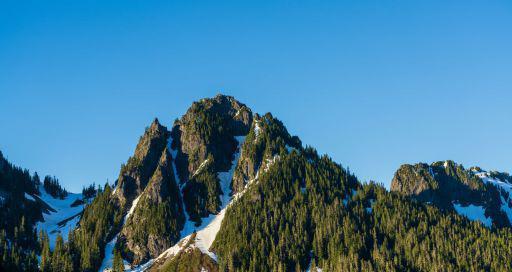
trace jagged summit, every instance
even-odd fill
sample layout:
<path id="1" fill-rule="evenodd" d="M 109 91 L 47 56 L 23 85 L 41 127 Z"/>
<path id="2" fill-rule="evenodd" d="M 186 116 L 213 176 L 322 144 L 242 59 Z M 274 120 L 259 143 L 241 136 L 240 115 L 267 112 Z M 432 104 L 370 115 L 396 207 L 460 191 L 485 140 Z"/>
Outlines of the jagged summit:
<path id="1" fill-rule="evenodd" d="M 132 210 L 132 214 L 127 219 L 119 236 L 119 246 L 123 248 L 123 252 L 130 252 L 124 257 L 132 263 L 137 264 L 145 262 L 155 257 L 178 241 L 179 237 L 179 232 L 183 226 L 185 218 L 182 203 L 181 195 L 177 184 L 174 177 L 172 157 L 166 147 L 161 156 L 157 166 L 148 184 L 144 190 L 137 198 Z"/>
<path id="2" fill-rule="evenodd" d="M 160 130 L 164 128 L 159 121 L 158 118 L 155 117 L 155 118 L 151 124 L 150 126 L 150 130 L 155 131 Z"/>
<path id="3" fill-rule="evenodd" d="M 253 116 L 252 112 L 246 105 L 239 102 L 232 97 L 223 95 L 218 95 L 213 98 L 206 98 L 192 104 L 185 114 L 178 120 L 175 123 L 172 130 L 173 148 L 178 150 L 177 159 L 178 174 L 181 181 L 186 181 L 190 179 L 193 174 L 207 158 L 208 154 L 211 154 L 215 160 L 215 166 L 216 170 L 225 170 L 229 169 L 231 162 L 231 157 L 236 148 L 237 143 L 234 137 L 246 135 L 251 127 Z"/>
<path id="4" fill-rule="evenodd" d="M 120 207 L 124 217 L 119 233 L 115 235 L 107 248 L 114 246 L 120 248 L 124 259 L 136 266 L 154 258 L 196 228 L 208 225 L 212 216 L 218 216 L 235 194 L 239 197 L 258 176 L 269 169 L 280 158 L 280 154 L 303 149 L 300 140 L 290 135 L 283 124 L 269 113 L 262 116 L 252 113 L 251 109 L 231 96 L 218 95 L 212 98 L 205 98 L 193 103 L 183 116 L 175 122 L 170 132 L 155 118 L 139 140 L 134 154 L 122 168 L 117 186 L 113 195 L 114 202 Z M 198 232 L 198 239 L 207 239 L 211 245 L 215 236 L 208 232 Z M 204 243 L 198 242 L 204 252 L 211 255 Z M 103 265 L 107 268 L 109 257 L 108 253 Z M 217 232 L 220 225 L 214 225 Z"/>
<path id="5" fill-rule="evenodd" d="M 144 190 L 150 178 L 157 166 L 162 153 L 166 147 L 170 133 L 165 126 L 162 126 L 156 118 L 146 130 L 144 134 L 140 139 L 135 149 L 134 155 L 130 158 L 127 163 L 122 166 L 119 176 L 116 189 L 115 194 L 122 207 L 130 204 L 132 200 Z"/>

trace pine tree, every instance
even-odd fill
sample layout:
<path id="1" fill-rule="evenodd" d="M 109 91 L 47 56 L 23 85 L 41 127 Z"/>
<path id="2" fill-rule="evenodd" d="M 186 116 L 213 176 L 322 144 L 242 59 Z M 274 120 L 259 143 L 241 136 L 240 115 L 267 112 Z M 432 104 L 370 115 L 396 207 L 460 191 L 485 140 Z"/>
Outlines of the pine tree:
<path id="1" fill-rule="evenodd" d="M 49 239 L 47 233 L 41 230 L 40 234 L 40 238 L 41 256 L 41 261 L 40 268 L 42 272 L 44 272 L 51 271 L 52 267 L 51 268 L 52 263 L 51 254 L 49 243 Z"/>
<path id="2" fill-rule="evenodd" d="M 121 256 L 121 254 L 118 248 L 116 247 L 115 246 L 114 253 L 113 268 L 113 272 L 123 272 L 124 270 L 124 265 L 123 260 Z"/>

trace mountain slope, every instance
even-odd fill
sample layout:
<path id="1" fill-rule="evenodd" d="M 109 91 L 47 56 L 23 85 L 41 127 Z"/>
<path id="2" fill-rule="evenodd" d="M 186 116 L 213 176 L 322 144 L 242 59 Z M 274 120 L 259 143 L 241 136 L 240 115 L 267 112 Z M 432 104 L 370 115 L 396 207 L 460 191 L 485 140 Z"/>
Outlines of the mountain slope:
<path id="1" fill-rule="evenodd" d="M 17 167 L 8 162 L 0 151 L 0 254 L 0 271 L 37 271 L 37 256 L 41 259 L 45 258 L 42 253 L 46 244 L 48 250 L 54 250 L 59 239 L 63 244 L 68 238 L 68 234 L 77 227 L 84 205 L 87 201 L 82 194 L 69 193 L 62 188 L 55 177 L 46 176 L 42 183 L 36 172 L 32 177 L 28 170 Z M 42 242 L 38 241 L 38 233 Z M 89 195 L 94 197 L 94 192 Z"/>
<path id="2" fill-rule="evenodd" d="M 137 264 L 143 263 L 156 256 L 177 242 L 180 237 L 180 231 L 183 227 L 185 221 L 180 193 L 175 179 L 175 175 L 173 170 L 171 154 L 165 149 L 160 159 L 158 166 L 142 194 L 138 197 L 138 201 L 133 213 L 127 220 L 120 234 L 119 243 L 126 246 L 125 252 L 132 252 L 132 256 L 128 254 L 127 259 L 132 261 L 132 263 Z"/>
<path id="3" fill-rule="evenodd" d="M 175 161 L 180 184 L 184 186 L 183 195 L 187 211 L 191 219 L 199 225 L 202 217 L 218 213 L 221 208 L 221 201 L 220 196 L 223 192 L 219 186 L 219 180 L 215 173 L 228 171 L 231 167 L 233 155 L 236 151 L 238 142 L 235 137 L 246 135 L 252 123 L 252 112 L 243 104 L 228 96 L 219 95 L 211 99 L 203 99 L 199 102 L 195 102 L 181 119 L 176 121 L 172 130 L 173 150 L 177 150 Z"/>
<path id="4" fill-rule="evenodd" d="M 508 225 L 508 211 L 504 201 L 509 201 L 510 177 L 504 173 L 486 172 L 476 168 L 468 170 L 452 162 L 403 166 L 395 177 L 392 193 L 376 183 L 361 184 L 355 175 L 325 155 L 321 156 L 311 147 L 303 147 L 299 138 L 290 135 L 283 123 L 269 113 L 260 116 L 232 97 L 220 95 L 193 103 L 190 109 L 168 129 L 156 120 L 145 130 L 134 151 L 134 155 L 122 166 L 115 187 L 106 184 L 86 206 L 76 229 L 70 231 L 68 243 L 57 237 L 52 251 L 49 240 L 43 234 L 40 267 L 45 271 L 290 271 L 512 271 L 512 233 Z M 478 205 L 486 208 L 482 214 L 498 227 L 489 228 L 456 213 L 473 209 Z M 37 186 L 33 191 L 23 189 L 19 194 L 27 201 L 37 200 Z"/>
<path id="5" fill-rule="evenodd" d="M 250 110 L 230 97 L 219 97 L 197 101 L 173 127 L 169 143 L 176 176 L 175 181 L 179 186 L 185 214 L 185 225 L 181 232 L 179 241 L 156 257 L 152 255 L 146 263 L 134 270 L 169 271 L 293 271 L 320 268 L 331 271 L 360 271 L 405 270 L 424 271 L 465 270 L 510 270 L 510 263 L 502 261 L 511 256 L 512 249 L 502 242 L 512 237 L 508 229 L 498 233 L 473 223 L 449 211 L 419 204 L 399 195 L 387 192 L 383 187 L 373 184 L 361 185 L 355 176 L 328 158 L 319 156 L 313 148 L 303 148 L 298 138 L 290 136 L 282 123 L 270 114 L 262 116 L 254 114 L 248 123 L 234 121 L 240 108 L 251 114 Z M 470 192 L 481 187 L 468 176 L 465 185 Z M 489 258 L 494 250 L 500 251 L 503 258 Z M 451 241 L 450 245 L 431 241 Z M 481 258 L 469 258 L 476 252 Z M 238 124 L 240 128 L 234 129 L 232 124 Z"/>
<path id="6" fill-rule="evenodd" d="M 396 173 L 391 184 L 391 190 L 410 196 L 420 201 L 432 204 L 443 210 L 454 211 L 473 220 L 477 220 L 489 227 L 493 225 L 497 227 L 510 227 L 512 216 L 511 210 L 512 204 L 510 197 L 510 188 L 512 188 L 512 179 L 507 173 L 487 172 L 477 167 L 466 169 L 450 160 L 431 164 L 402 165 Z"/>

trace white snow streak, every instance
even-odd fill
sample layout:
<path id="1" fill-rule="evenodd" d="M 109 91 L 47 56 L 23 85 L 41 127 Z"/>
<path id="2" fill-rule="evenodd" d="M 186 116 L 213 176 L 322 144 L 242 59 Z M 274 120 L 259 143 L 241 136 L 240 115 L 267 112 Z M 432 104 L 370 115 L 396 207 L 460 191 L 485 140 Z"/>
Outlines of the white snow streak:
<path id="1" fill-rule="evenodd" d="M 254 142 L 256 142 L 258 138 L 261 133 L 261 129 L 262 130 L 259 124 L 259 123 L 260 122 L 255 120 L 255 124 L 254 131 L 256 137 L 255 138 Z"/>
<path id="2" fill-rule="evenodd" d="M 236 193 L 233 197 L 234 200 L 238 200 L 246 191 L 251 184 L 258 180 L 260 174 L 261 166 L 256 173 L 255 177 L 252 179 L 248 181 L 247 180 L 243 190 L 240 192 Z M 264 173 L 268 172 L 268 171 L 273 164 L 280 158 L 279 155 L 275 155 L 272 159 L 266 159 L 266 163 L 264 168 L 263 171 Z"/>
<path id="3" fill-rule="evenodd" d="M 25 198 L 27 199 L 35 202 L 36 201 L 33 196 L 32 196 L 29 194 L 25 192 Z"/>
<path id="4" fill-rule="evenodd" d="M 135 209 L 136 208 L 140 198 L 142 194 L 140 195 L 134 200 L 133 201 L 131 206 L 128 212 L 125 216 L 123 220 L 123 225 L 125 224 L 128 219 L 133 213 Z"/>
<path id="5" fill-rule="evenodd" d="M 108 243 L 107 244 L 105 248 L 105 257 L 102 262 L 102 264 L 99 270 L 100 272 L 103 271 L 111 271 L 111 269 L 113 265 L 114 252 L 113 251 L 119 235 L 119 233 L 117 233 L 112 240 Z M 138 203 L 141 196 L 140 194 L 132 203 L 132 204 L 128 212 L 125 216 L 123 220 L 123 223 L 121 227 L 122 228 L 128 219 L 133 213 Z M 126 265 L 125 263 L 125 267 L 126 269 Z"/>
<path id="6" fill-rule="evenodd" d="M 195 176 L 200 173 L 200 172 L 209 161 L 207 158 L 205 161 L 204 160 L 195 172 L 194 172 L 193 176 Z"/>
<path id="7" fill-rule="evenodd" d="M 209 249 L 213 243 L 219 230 L 227 208 L 231 199 L 231 181 L 240 156 L 240 149 L 245 139 L 244 135 L 237 137 L 238 145 L 237 151 L 231 167 L 228 172 L 219 172 L 218 176 L 220 180 L 221 189 L 223 193 L 221 196 L 221 211 L 216 215 L 210 215 L 207 219 L 203 219 L 202 226 L 207 225 L 196 232 L 197 234 L 195 240 L 195 244 L 204 254 L 208 255 L 217 262 L 217 256 L 213 253 L 209 251 Z"/>
<path id="8" fill-rule="evenodd" d="M 118 234 L 108 243 L 107 244 L 105 248 L 105 257 L 99 270 L 100 272 L 103 271 L 110 271 L 113 265 L 113 252 L 116 242 L 117 242 Z"/>

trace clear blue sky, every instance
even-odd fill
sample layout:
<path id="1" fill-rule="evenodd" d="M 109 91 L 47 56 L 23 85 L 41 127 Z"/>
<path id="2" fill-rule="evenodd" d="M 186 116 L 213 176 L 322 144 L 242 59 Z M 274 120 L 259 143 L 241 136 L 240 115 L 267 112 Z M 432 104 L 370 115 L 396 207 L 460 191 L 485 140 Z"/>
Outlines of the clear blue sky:
<path id="1" fill-rule="evenodd" d="M 56 175 L 70 191 L 79 191 L 85 183 L 112 181 L 117 177 L 120 166 L 132 154 L 139 137 L 155 116 L 168 126 L 184 113 L 192 101 L 221 92 L 233 95 L 257 112 L 271 112 L 286 124 L 290 132 L 352 170 L 363 180 L 376 180 L 388 186 L 395 170 L 403 163 L 452 159 L 464 164 L 505 171 L 512 170 L 512 1 L 323 1 L 16 1 L 0 2 L 0 149 L 12 162 L 40 173 Z"/>

